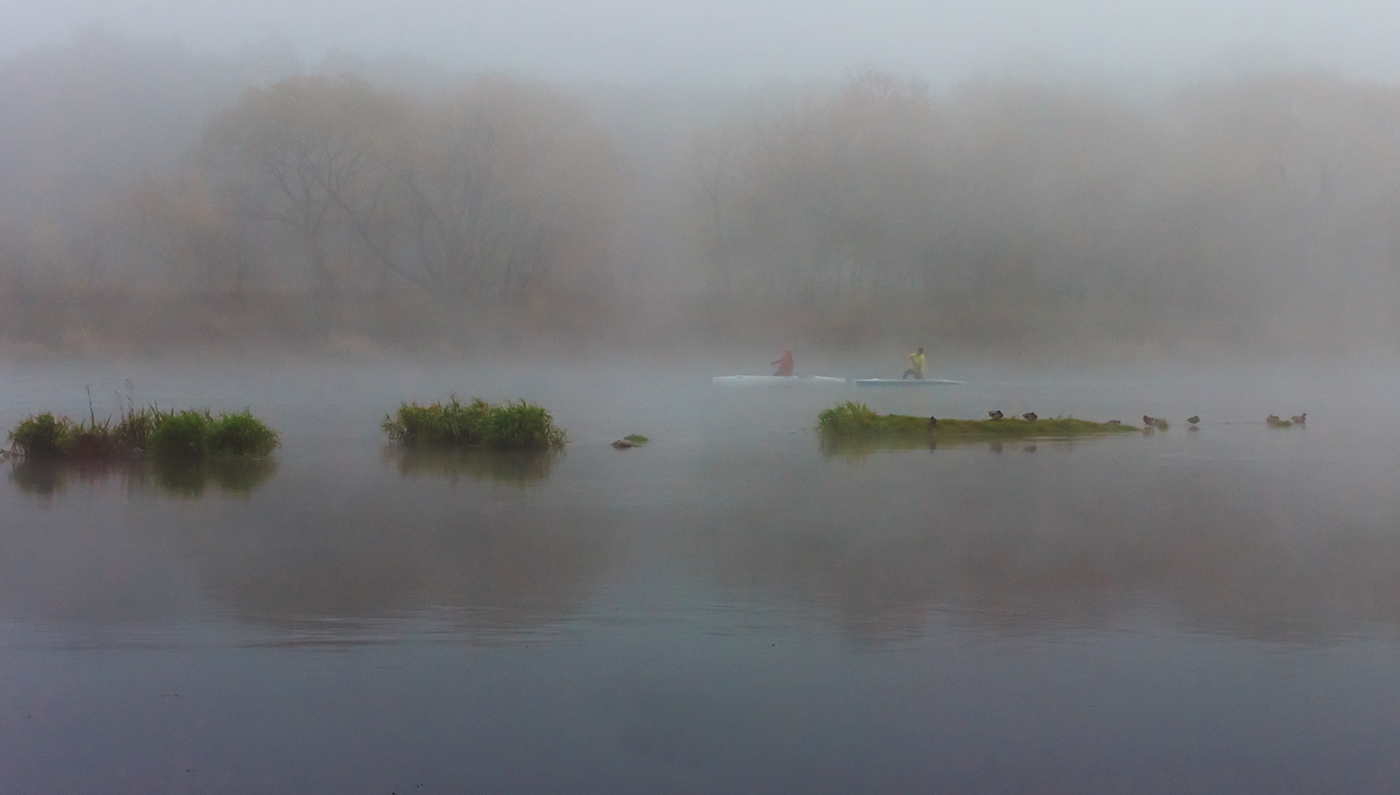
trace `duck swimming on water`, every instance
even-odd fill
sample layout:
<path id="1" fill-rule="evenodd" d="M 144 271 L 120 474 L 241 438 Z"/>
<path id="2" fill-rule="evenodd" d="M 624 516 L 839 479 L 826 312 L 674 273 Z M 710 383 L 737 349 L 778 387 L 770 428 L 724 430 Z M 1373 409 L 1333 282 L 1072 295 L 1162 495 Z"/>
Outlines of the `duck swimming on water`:
<path id="1" fill-rule="evenodd" d="M 1303 414 L 1291 417 L 1291 421 L 1295 424 L 1306 424 L 1306 411 Z"/>
<path id="2" fill-rule="evenodd" d="M 1197 414 L 1187 419 L 1188 423 L 1193 426 L 1199 424 L 1200 418 Z"/>

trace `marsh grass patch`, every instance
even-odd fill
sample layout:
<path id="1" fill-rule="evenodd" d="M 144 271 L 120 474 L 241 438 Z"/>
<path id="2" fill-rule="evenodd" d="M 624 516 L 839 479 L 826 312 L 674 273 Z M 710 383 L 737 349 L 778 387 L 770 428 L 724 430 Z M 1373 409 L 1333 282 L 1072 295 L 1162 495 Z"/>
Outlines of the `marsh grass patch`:
<path id="1" fill-rule="evenodd" d="M 464 405 L 455 394 L 446 402 L 420 406 L 415 403 L 402 403 L 395 414 L 386 416 L 380 427 L 392 440 L 411 446 L 478 446 L 502 449 L 555 449 L 563 447 L 566 442 L 566 433 L 554 424 L 553 418 L 545 408 L 523 401 L 492 405 L 476 397 Z"/>
<path id="2" fill-rule="evenodd" d="M 1057 437 L 1130 432 L 1138 430 L 1132 426 L 1100 423 L 1072 418 L 1042 418 L 1030 420 L 1008 418 L 1000 420 L 965 420 L 938 418 L 935 424 L 930 418 L 901 415 L 880 415 L 864 404 L 848 401 L 818 413 L 817 429 L 827 437 L 905 437 L 915 439 L 966 437 L 1002 438 L 1013 437 Z"/>
<path id="3" fill-rule="evenodd" d="M 77 460 L 108 460 L 148 453 L 152 455 L 191 458 L 211 456 L 258 457 L 268 455 L 280 445 L 278 433 L 246 411 L 214 416 L 209 410 L 162 411 L 153 405 L 140 408 L 128 407 L 116 418 L 98 419 L 94 416 L 79 422 L 48 412 L 28 416 L 9 432 L 8 439 L 14 448 L 27 459 L 62 458 Z"/>

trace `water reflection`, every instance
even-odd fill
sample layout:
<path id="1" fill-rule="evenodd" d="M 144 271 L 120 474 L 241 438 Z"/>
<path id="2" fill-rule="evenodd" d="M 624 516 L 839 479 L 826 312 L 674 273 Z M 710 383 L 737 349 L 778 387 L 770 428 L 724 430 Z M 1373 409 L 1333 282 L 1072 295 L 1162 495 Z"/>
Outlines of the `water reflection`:
<path id="1" fill-rule="evenodd" d="M 155 484 L 168 493 L 191 498 L 200 497 L 207 484 L 213 484 L 226 493 L 247 496 L 277 471 L 277 462 L 270 458 L 251 459 L 239 458 L 211 458 L 194 461 L 184 461 L 160 459 L 153 460 L 150 469 Z"/>
<path id="2" fill-rule="evenodd" d="M 21 459 L 11 464 L 8 477 L 22 492 L 47 497 L 64 493 L 74 482 L 88 489 L 116 482 L 133 491 L 154 489 L 173 496 L 198 498 L 211 483 L 223 492 L 246 497 L 276 472 L 278 463 L 272 459 L 216 458 L 192 460 L 180 459 L 174 460 L 139 457 L 110 460 Z"/>
<path id="3" fill-rule="evenodd" d="M 420 448 L 392 445 L 385 448 L 385 458 L 396 463 L 400 476 L 428 475 L 445 477 L 454 483 L 464 476 L 473 480 L 488 480 L 511 484 L 528 484 L 546 479 L 562 453 L 557 450 L 494 450 L 478 448 Z"/>
<path id="4" fill-rule="evenodd" d="M 1400 498 L 1380 496 L 1382 485 L 1374 476 L 1339 488 L 1336 481 L 1279 476 L 1232 462 L 1189 461 L 1171 465 L 1131 453 L 1136 445 L 1085 446 L 1039 443 L 1035 457 L 921 456 L 909 451 L 830 468 L 808 482 L 746 493 L 725 520 L 705 526 L 721 582 L 775 599 L 820 605 L 852 636 L 874 639 L 918 634 L 935 615 L 1018 634 L 1065 626 L 1099 628 L 1136 625 L 1147 613 L 1195 630 L 1274 640 L 1326 641 L 1376 627 L 1400 627 Z"/>
<path id="5" fill-rule="evenodd" d="M 400 493 L 371 489 L 354 496 L 340 494 L 334 506 L 317 500 L 312 508 L 300 507 L 297 501 L 312 495 L 286 495 L 255 521 L 208 514 L 199 533 L 182 535 L 181 555 L 192 561 L 205 591 L 248 621 L 303 628 L 335 618 L 337 634 L 355 631 L 373 617 L 433 609 L 469 630 L 496 631 L 536 628 L 571 614 L 618 557 L 614 517 L 589 509 L 573 510 L 494 500 L 476 493 L 456 501 L 438 493 Z"/>
<path id="6" fill-rule="evenodd" d="M 931 435 L 927 437 L 877 437 L 865 436 L 835 437 L 823 436 L 820 440 L 820 449 L 827 458 L 839 458 L 853 462 L 863 460 L 874 453 L 891 451 L 956 449 L 979 448 L 994 453 L 1002 453 L 1007 443 L 1004 439 L 967 438 L 950 437 L 938 438 Z M 1022 451 L 1035 452 L 1038 448 L 1038 441 L 1020 442 Z M 1068 444 L 1073 442 L 1055 439 L 1055 443 Z"/>

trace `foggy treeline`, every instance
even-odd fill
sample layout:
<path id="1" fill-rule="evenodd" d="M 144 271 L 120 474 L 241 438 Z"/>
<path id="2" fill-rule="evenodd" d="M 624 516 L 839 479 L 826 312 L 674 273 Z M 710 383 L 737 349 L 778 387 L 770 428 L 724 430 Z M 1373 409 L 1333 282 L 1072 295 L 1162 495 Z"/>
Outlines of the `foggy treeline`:
<path id="1" fill-rule="evenodd" d="M 1023 79 L 980 79 L 937 92 L 914 78 L 866 70 L 834 82 L 714 88 L 557 86 L 514 75 L 456 75 L 424 63 L 336 57 L 307 69 L 290 49 L 272 44 L 233 56 L 200 56 L 175 45 L 88 32 L 67 45 L 0 62 L 0 341 L 40 349 L 142 350 L 178 344 L 315 346 L 336 340 L 366 345 L 491 344 L 537 338 L 571 345 L 666 345 L 680 340 L 769 344 L 804 338 L 838 346 L 897 339 L 953 346 L 1050 346 L 1106 341 L 1128 349 L 1387 350 L 1400 340 L 1400 87 L 1313 73 L 1234 75 L 1150 95 Z"/>

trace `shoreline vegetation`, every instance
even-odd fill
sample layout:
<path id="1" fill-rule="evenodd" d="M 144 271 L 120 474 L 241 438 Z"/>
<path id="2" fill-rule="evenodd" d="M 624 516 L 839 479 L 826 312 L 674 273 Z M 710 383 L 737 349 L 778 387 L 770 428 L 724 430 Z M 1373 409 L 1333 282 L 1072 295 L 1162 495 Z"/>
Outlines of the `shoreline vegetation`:
<path id="1" fill-rule="evenodd" d="M 280 445 L 279 434 L 245 409 L 241 412 L 214 415 L 210 410 L 161 410 L 155 404 L 139 408 L 130 406 L 115 419 L 97 420 L 94 413 L 86 420 L 74 421 L 65 416 L 46 412 L 26 416 L 7 436 L 14 454 L 27 460 L 56 460 L 103 461 L 146 454 L 166 460 L 194 460 L 213 457 L 260 458 L 267 456 Z"/>
<path id="2" fill-rule="evenodd" d="M 402 403 L 394 415 L 386 415 L 380 427 L 392 440 L 406 446 L 443 447 L 481 447 L 504 450 L 561 449 L 567 442 L 566 432 L 555 425 L 552 417 L 546 409 L 523 400 L 494 405 L 475 397 L 464 405 L 454 393 L 446 402 L 420 406 L 416 403 Z"/>
<path id="3" fill-rule="evenodd" d="M 880 415 L 862 403 L 848 401 L 822 411 L 818 416 L 817 429 L 826 437 L 925 438 L 969 438 L 973 439 L 1061 437 L 1132 432 L 1140 432 L 1139 428 L 1131 425 L 1094 422 L 1072 418 L 1044 418 L 1029 420 L 1011 418 L 980 420 L 937 419 L 894 414 Z"/>

